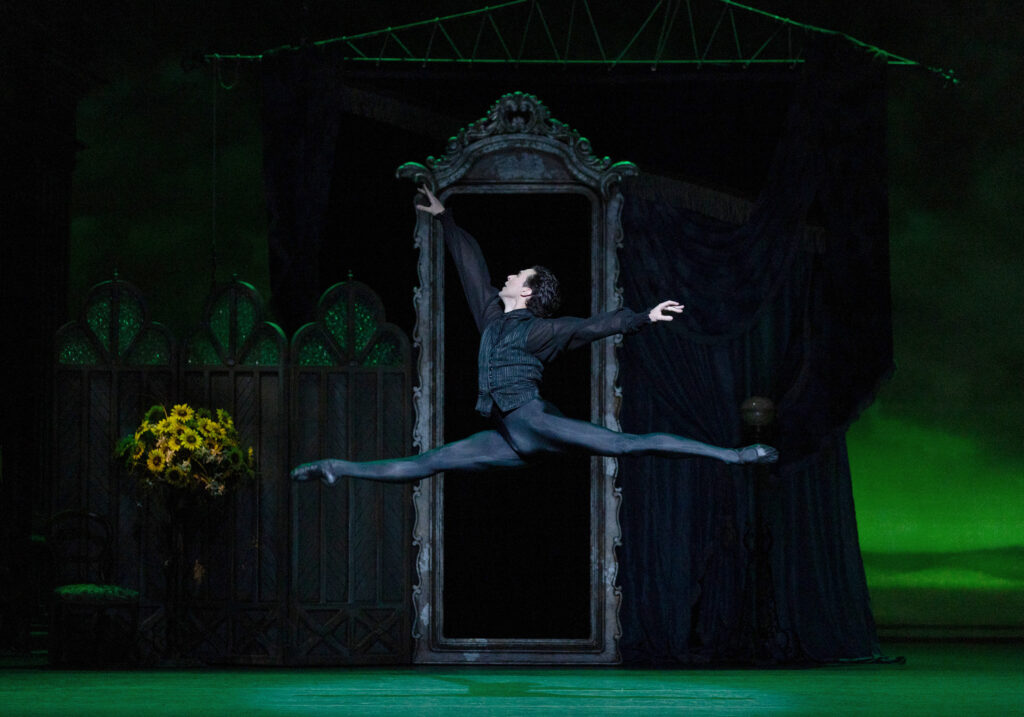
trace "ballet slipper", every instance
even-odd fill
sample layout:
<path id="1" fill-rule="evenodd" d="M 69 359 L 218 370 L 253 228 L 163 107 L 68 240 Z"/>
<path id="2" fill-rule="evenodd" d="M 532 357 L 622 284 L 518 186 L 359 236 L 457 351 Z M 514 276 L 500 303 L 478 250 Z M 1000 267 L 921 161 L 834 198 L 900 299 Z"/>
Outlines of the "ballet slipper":
<path id="1" fill-rule="evenodd" d="M 332 461 L 328 460 L 322 460 L 300 465 L 291 471 L 290 475 L 292 480 L 297 481 L 321 480 L 328 485 L 333 485 L 342 477 L 333 470 Z"/>
<path id="2" fill-rule="evenodd" d="M 778 459 L 778 451 L 773 447 L 762 444 L 755 444 L 736 449 L 740 463 L 775 463 Z"/>

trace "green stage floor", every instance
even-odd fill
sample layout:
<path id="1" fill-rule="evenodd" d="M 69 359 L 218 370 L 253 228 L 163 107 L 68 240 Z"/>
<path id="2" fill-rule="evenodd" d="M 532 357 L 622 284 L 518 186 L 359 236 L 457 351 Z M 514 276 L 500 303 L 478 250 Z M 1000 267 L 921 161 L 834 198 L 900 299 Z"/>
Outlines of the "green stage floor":
<path id="1" fill-rule="evenodd" d="M 909 643 L 885 645 L 887 654 L 907 656 L 906 665 L 855 665 L 806 669 L 645 670 L 616 668 L 578 669 L 412 667 L 399 669 L 286 669 L 276 668 L 119 671 L 61 671 L 28 667 L 0 669 L 0 715 L 12 717 L 27 715 L 384 715 L 601 715 L 630 714 L 653 715 L 897 715 L 1024 715 L 1024 644 Z"/>

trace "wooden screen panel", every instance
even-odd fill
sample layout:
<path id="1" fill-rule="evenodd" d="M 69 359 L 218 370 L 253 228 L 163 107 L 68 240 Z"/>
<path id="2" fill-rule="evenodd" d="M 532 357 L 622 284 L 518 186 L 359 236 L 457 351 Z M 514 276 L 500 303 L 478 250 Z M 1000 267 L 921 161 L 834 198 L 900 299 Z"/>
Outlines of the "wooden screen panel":
<path id="1" fill-rule="evenodd" d="M 287 508 L 288 429 L 287 403 L 287 339 L 279 327 L 264 320 L 263 301 L 251 285 L 235 280 L 215 289 L 208 300 L 203 319 L 183 350 L 183 393 L 189 403 L 215 411 L 222 408 L 231 414 L 243 449 L 251 446 L 257 459 L 256 475 L 238 484 L 222 501 L 212 501 L 198 538 L 197 558 L 202 580 L 194 580 L 197 597 L 189 617 L 203 626 L 205 633 L 197 651 L 209 660 L 256 664 L 280 664 L 283 659 L 286 612 L 283 590 L 287 561 L 282 559 L 288 549 Z"/>
<path id="2" fill-rule="evenodd" d="M 213 504 L 204 517 L 187 562 L 198 567 L 192 583 L 195 599 L 190 618 L 203 624 L 205 634 L 195 650 L 208 661 L 256 664 L 278 664 L 282 661 L 286 615 L 285 596 L 280 589 L 287 563 L 280 558 L 287 553 L 287 488 L 286 419 L 281 412 L 286 403 L 283 367 L 193 367 L 183 372 L 184 399 L 193 406 L 227 410 L 233 417 L 243 447 L 252 446 L 259 462 L 255 479 L 243 481 L 231 494 Z"/>
<path id="3" fill-rule="evenodd" d="M 403 664 L 411 659 L 411 518 L 409 486 L 343 478 L 336 485 L 298 484 L 293 489 L 292 639 L 287 659 L 292 664 Z M 330 457 L 363 460 L 405 456 L 410 452 L 410 391 L 407 341 L 389 325 L 374 329 L 373 322 L 384 315 L 379 308 L 359 309 L 367 294 L 339 284 L 324 294 L 334 302 L 321 311 L 328 319 L 299 331 L 293 343 L 293 352 L 302 364 L 293 372 L 292 445 L 296 463 Z"/>

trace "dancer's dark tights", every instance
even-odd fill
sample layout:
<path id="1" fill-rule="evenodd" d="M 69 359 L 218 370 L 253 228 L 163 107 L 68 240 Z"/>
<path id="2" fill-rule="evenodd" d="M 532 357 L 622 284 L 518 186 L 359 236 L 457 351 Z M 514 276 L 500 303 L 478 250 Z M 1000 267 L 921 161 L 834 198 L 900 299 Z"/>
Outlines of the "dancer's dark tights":
<path id="1" fill-rule="evenodd" d="M 742 462 L 740 451 L 711 445 L 668 433 L 636 434 L 616 432 L 591 423 L 565 417 L 551 404 L 537 398 L 505 415 L 496 415 L 498 430 L 484 431 L 415 456 L 396 459 L 363 462 L 329 459 L 303 465 L 293 471 L 293 477 L 300 479 L 323 476 L 330 484 L 343 476 L 391 482 L 412 482 L 446 470 L 475 471 L 523 466 L 531 459 L 547 454 L 575 451 L 604 456 L 649 455 L 674 457 L 705 456 L 731 463 Z"/>

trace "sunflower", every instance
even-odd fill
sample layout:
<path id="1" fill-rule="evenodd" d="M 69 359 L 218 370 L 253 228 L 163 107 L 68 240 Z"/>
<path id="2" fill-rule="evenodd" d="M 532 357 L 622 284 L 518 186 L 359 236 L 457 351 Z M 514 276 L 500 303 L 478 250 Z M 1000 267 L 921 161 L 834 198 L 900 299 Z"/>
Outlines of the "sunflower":
<path id="1" fill-rule="evenodd" d="M 171 434 L 167 439 L 166 444 L 166 448 L 173 452 L 176 451 L 182 447 L 182 443 L 181 440 L 177 434 Z"/>
<path id="2" fill-rule="evenodd" d="M 172 417 L 168 417 L 161 420 L 155 425 L 156 434 L 165 434 L 173 432 L 176 424 L 176 419 Z"/>
<path id="3" fill-rule="evenodd" d="M 200 436 L 192 429 L 187 428 L 181 432 L 179 439 L 181 446 L 191 451 L 195 450 L 201 447 L 203 442 Z"/>
<path id="4" fill-rule="evenodd" d="M 207 432 L 209 436 L 219 439 L 223 439 L 227 437 L 227 429 L 223 424 L 211 421 L 207 425 Z"/>
<path id="5" fill-rule="evenodd" d="M 196 424 L 196 428 L 204 437 L 213 435 L 211 430 L 211 426 L 216 425 L 208 418 L 198 418 Z"/>
<path id="6" fill-rule="evenodd" d="M 146 424 L 154 424 L 167 416 L 165 408 L 161 405 L 152 405 L 147 411 L 145 415 L 144 422 Z"/>
<path id="7" fill-rule="evenodd" d="M 136 443 L 132 449 L 131 454 L 131 458 L 136 461 L 141 460 L 145 453 L 145 446 L 141 443 Z"/>
<path id="8" fill-rule="evenodd" d="M 179 404 L 172 407 L 171 415 L 177 417 L 182 423 L 191 419 L 195 413 L 193 409 L 186 404 Z"/>
<path id="9" fill-rule="evenodd" d="M 232 428 L 234 427 L 233 420 L 229 413 L 223 409 L 217 409 L 216 413 L 217 417 L 217 421 L 227 427 Z"/>
<path id="10" fill-rule="evenodd" d="M 151 472 L 156 473 L 162 472 L 166 464 L 165 454 L 159 450 L 151 450 L 148 455 L 147 467 Z"/>

